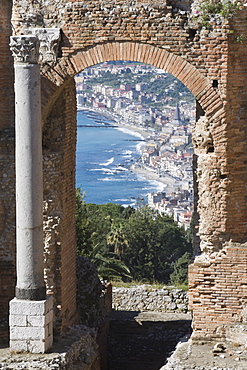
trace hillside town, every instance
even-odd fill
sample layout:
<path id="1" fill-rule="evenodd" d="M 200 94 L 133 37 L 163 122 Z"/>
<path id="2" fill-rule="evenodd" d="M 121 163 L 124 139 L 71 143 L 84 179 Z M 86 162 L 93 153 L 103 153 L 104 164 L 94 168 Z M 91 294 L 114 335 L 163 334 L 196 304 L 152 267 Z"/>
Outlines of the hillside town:
<path id="1" fill-rule="evenodd" d="M 76 77 L 76 84 L 78 109 L 86 108 L 98 111 L 114 120 L 114 123 L 129 126 L 142 132 L 146 142 L 141 148 L 141 155 L 137 162 L 131 165 L 131 170 L 135 171 L 149 179 L 155 179 L 163 184 L 163 191 L 148 194 L 148 205 L 159 212 L 174 216 L 174 220 L 187 229 L 189 228 L 193 210 L 193 194 L 192 163 L 193 149 L 191 141 L 193 127 L 195 120 L 195 102 L 191 93 L 177 80 L 167 73 L 151 66 L 138 63 L 123 62 L 118 64 L 114 63 L 105 63 L 86 69 Z"/>

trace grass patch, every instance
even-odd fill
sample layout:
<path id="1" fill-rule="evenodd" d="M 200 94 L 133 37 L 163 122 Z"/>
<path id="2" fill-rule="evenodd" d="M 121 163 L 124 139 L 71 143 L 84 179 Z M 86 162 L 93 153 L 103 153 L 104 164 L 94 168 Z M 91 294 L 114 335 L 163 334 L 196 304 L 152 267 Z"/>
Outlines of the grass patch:
<path id="1" fill-rule="evenodd" d="M 188 291 L 189 290 L 188 285 L 184 284 L 179 284 L 181 285 L 177 285 L 176 288 L 186 291 Z"/>
<path id="2" fill-rule="evenodd" d="M 136 280 L 129 282 L 115 281 L 111 281 L 112 286 L 118 288 L 130 288 L 139 285 L 145 285 L 147 286 L 146 290 L 149 291 L 151 291 L 155 289 L 161 289 L 165 287 L 165 289 L 170 290 L 174 289 L 174 286 L 175 285 L 167 285 L 160 283 L 156 282 L 150 283 L 152 282 L 134 281 Z M 184 284 L 182 284 L 175 287 L 175 288 L 185 290 L 183 291 L 188 291 L 188 286 Z"/>

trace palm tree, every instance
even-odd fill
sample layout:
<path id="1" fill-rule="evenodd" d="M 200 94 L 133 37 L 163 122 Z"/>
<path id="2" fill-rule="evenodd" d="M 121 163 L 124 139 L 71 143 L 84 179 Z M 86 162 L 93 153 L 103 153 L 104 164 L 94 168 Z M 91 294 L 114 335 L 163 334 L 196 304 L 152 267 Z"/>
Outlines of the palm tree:
<path id="1" fill-rule="evenodd" d="M 130 271 L 126 265 L 121 261 L 115 253 L 111 252 L 104 252 L 101 245 L 99 244 L 93 246 L 92 250 L 90 252 L 86 257 L 89 258 L 94 265 L 97 270 L 100 277 L 104 280 L 114 280 L 131 279 Z"/>
<path id="2" fill-rule="evenodd" d="M 107 238 L 107 243 L 110 248 L 110 250 L 114 251 L 114 253 L 118 255 L 121 260 L 122 260 L 126 249 L 128 246 L 128 241 L 125 236 L 123 229 L 123 225 L 121 224 L 117 225 L 117 224 L 112 223 L 111 227 L 111 231 L 108 233 Z"/>

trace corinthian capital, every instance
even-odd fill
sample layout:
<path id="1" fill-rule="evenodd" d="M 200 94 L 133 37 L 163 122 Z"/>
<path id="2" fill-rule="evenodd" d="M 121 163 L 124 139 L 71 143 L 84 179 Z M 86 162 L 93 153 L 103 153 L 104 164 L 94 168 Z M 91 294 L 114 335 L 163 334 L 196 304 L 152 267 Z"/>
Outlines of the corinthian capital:
<path id="1" fill-rule="evenodd" d="M 39 39 L 33 35 L 21 35 L 19 36 L 11 36 L 10 39 L 10 48 L 12 52 L 15 62 L 16 63 L 38 64 L 39 52 Z"/>
<path id="2" fill-rule="evenodd" d="M 49 62 L 47 63 L 52 63 L 56 62 L 58 51 L 59 43 L 61 38 L 60 33 L 60 29 L 58 28 L 33 28 L 26 30 L 27 34 L 31 34 L 36 36 L 39 39 L 40 43 L 40 52 L 39 61 L 42 63 Z"/>

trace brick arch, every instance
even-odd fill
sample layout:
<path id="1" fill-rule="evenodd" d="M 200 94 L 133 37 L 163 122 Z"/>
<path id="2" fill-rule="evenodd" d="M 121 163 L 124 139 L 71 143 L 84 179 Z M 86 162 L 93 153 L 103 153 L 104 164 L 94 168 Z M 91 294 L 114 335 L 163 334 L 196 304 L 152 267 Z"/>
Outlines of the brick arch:
<path id="1" fill-rule="evenodd" d="M 52 96 L 57 96 L 57 93 L 66 81 L 88 67 L 104 62 L 110 61 L 125 60 L 135 61 L 152 65 L 168 72 L 178 79 L 190 90 L 205 112 L 207 113 L 208 117 L 214 120 L 223 115 L 223 103 L 216 89 L 212 87 L 212 83 L 195 67 L 180 56 L 169 52 L 164 49 L 156 47 L 152 45 L 134 42 L 115 42 L 111 43 L 101 44 L 92 47 L 86 50 L 79 50 L 75 53 L 61 59 L 57 65 L 53 68 L 48 69 L 42 73 L 47 78 L 44 83 L 43 89 L 44 93 L 43 102 L 44 111 L 48 111 L 53 101 Z"/>
<path id="2" fill-rule="evenodd" d="M 74 167 L 69 160 L 74 148 L 69 141 L 69 137 L 75 138 L 76 105 L 72 101 L 75 97 L 73 76 L 85 68 L 109 60 L 134 60 L 150 64 L 165 69 L 185 84 L 192 92 L 204 110 L 211 123 L 198 121 L 195 128 L 204 130 L 206 142 L 212 133 L 214 141 L 214 152 L 206 152 L 203 147 L 197 150 L 197 171 L 199 223 L 198 234 L 205 247 L 205 254 L 196 259 L 190 270 L 190 307 L 193 311 L 193 323 L 194 337 L 204 341 L 210 338 L 221 342 L 229 323 L 237 323 L 237 328 L 230 327 L 230 338 L 243 333 L 239 323 L 246 321 L 247 295 L 246 291 L 247 241 L 247 156 L 246 152 L 247 132 L 246 127 L 247 117 L 246 62 L 247 44 L 234 42 L 239 35 L 247 37 L 246 10 L 235 12 L 230 20 L 219 24 L 213 23 L 210 31 L 190 21 L 193 14 L 172 11 L 171 5 L 190 5 L 195 1 L 168 1 L 152 3 L 146 0 L 137 0 L 131 10 L 123 0 L 117 2 L 108 0 L 103 2 L 98 0 L 80 2 L 73 0 L 52 0 L 47 7 L 32 1 L 32 10 L 21 1 L 13 1 L 13 28 L 16 34 L 22 34 L 28 27 L 38 27 L 37 19 L 46 27 L 61 27 L 63 39 L 61 51 L 63 56 L 55 66 L 42 65 L 42 111 L 46 133 L 44 141 L 53 140 L 58 147 L 56 151 L 52 147 L 46 156 L 47 168 L 47 179 L 45 193 L 48 205 L 55 203 L 54 213 L 47 217 L 48 242 L 55 262 L 52 273 L 56 274 L 58 287 L 61 291 L 61 326 L 73 323 L 70 312 L 75 311 L 74 289 L 75 281 L 73 274 L 75 265 L 68 264 L 66 257 L 75 254 L 71 230 L 67 227 L 69 220 L 63 210 L 73 210 L 68 192 L 68 180 L 72 181 Z M 6 200 L 6 236 L 2 250 L 3 260 L 14 254 L 14 216 L 7 211 L 13 202 L 13 187 L 10 180 L 14 177 L 14 165 L 10 166 L 8 143 L 12 146 L 12 135 L 2 149 L 4 169 L 8 175 L 2 185 L 2 199 Z M 10 86 L 8 95 L 4 84 L 4 98 L 13 96 L 11 78 L 13 67 L 8 45 L 9 41 L 8 32 L 1 32 L 1 59 L 9 72 L 1 68 L 2 86 L 7 76 Z M 3 122 L 10 122 L 13 115 L 10 105 L 3 104 Z M 10 9 L 3 5 L 3 19 L 9 19 L 5 28 L 11 30 Z M 4 271 L 11 270 L 8 260 L 0 275 L 9 278 Z M 57 232 L 60 216 L 68 222 Z M 220 89 L 213 88 L 211 82 L 218 78 Z M 58 134 L 65 135 L 67 140 L 55 142 Z M 49 238 L 55 231 L 56 250 Z M 13 290 L 15 276 L 12 272 L 12 280 L 8 289 Z M 63 238 L 66 231 L 70 249 Z M 56 198 L 48 196 L 49 189 Z M 230 29 L 235 31 L 233 35 L 228 34 Z M 74 304 L 74 311 L 69 307 Z M 90 17 L 85 13 L 89 10 Z M 53 130 L 52 136 L 48 129 Z M 189 29 L 194 24 L 195 29 Z M 61 267 L 56 263 L 61 261 Z"/>
<path id="3" fill-rule="evenodd" d="M 46 156 L 48 160 L 46 182 L 49 186 L 47 198 L 54 199 L 54 208 L 58 205 L 61 209 L 54 211 L 62 217 L 56 226 L 65 232 L 61 234 L 54 261 L 49 262 L 49 269 L 56 271 L 57 260 L 62 262 L 58 277 L 53 278 L 51 270 L 51 286 L 54 285 L 57 290 L 54 295 L 61 304 L 62 309 L 58 316 L 57 322 L 61 322 L 61 328 L 65 327 L 73 322 L 76 312 L 75 294 L 76 278 L 71 272 L 75 272 L 75 243 L 73 239 L 75 222 L 71 219 L 75 212 L 75 206 L 73 202 L 75 183 L 74 184 L 75 158 L 76 115 L 74 82 L 73 77 L 86 68 L 107 61 L 129 60 L 149 64 L 167 71 L 180 80 L 193 94 L 205 112 L 210 123 L 210 133 L 213 137 L 214 153 L 207 153 L 203 148 L 198 157 L 198 165 L 200 176 L 198 182 L 198 199 L 203 201 L 198 206 L 200 220 L 199 224 L 200 240 L 207 246 L 215 245 L 220 250 L 220 241 L 224 239 L 226 234 L 226 199 L 228 195 L 228 183 L 222 187 L 220 177 L 226 175 L 224 156 L 226 137 L 226 127 L 223 123 L 225 113 L 222 101 L 217 89 L 213 88 L 210 80 L 205 77 L 197 68 L 178 55 L 173 54 L 164 49 L 147 44 L 135 42 L 114 42 L 110 43 L 100 44 L 87 49 L 81 49 L 64 57 L 53 67 L 44 66 L 42 70 L 42 102 L 45 137 L 55 141 L 58 133 L 57 128 L 61 131 L 61 146 L 55 154 L 48 151 L 53 149 L 49 148 Z M 211 203 L 207 200 L 212 194 Z M 57 167 L 51 168 L 50 162 Z M 70 270 L 70 279 L 66 278 Z M 46 218 L 50 221 L 49 213 Z M 53 178 L 54 184 L 50 184 Z M 220 200 L 224 198 L 224 203 Z"/>

